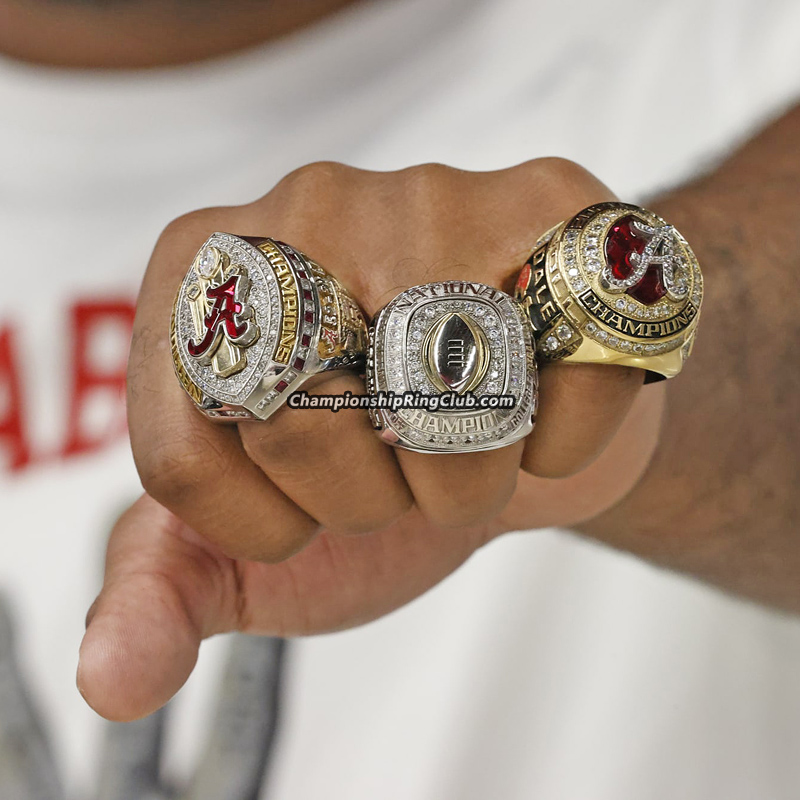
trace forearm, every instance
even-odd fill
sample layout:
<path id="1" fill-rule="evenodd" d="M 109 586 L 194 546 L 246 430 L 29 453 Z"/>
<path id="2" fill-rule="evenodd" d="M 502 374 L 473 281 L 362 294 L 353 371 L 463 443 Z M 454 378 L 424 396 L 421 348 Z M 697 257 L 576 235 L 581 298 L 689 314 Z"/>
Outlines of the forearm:
<path id="1" fill-rule="evenodd" d="M 712 173 L 649 204 L 682 231 L 693 246 L 705 271 L 706 296 L 695 350 L 683 373 L 668 385 L 667 408 L 657 452 L 645 476 L 622 502 L 581 529 L 586 533 L 664 565 L 689 572 L 731 590 L 790 610 L 800 610 L 800 509 L 796 480 L 800 470 L 800 279 L 800 110 L 798 106 L 740 149 Z"/>

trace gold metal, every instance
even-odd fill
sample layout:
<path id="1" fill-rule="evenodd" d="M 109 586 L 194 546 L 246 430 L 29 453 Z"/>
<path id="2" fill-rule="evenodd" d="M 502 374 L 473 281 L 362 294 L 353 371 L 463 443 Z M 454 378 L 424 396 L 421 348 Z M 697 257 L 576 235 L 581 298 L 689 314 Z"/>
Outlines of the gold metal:
<path id="1" fill-rule="evenodd" d="M 303 255 L 317 282 L 321 311 L 318 355 L 321 361 L 346 357 L 348 353 L 365 352 L 368 345 L 368 329 L 363 315 L 358 305 L 341 283 L 316 262 Z"/>
<path id="2" fill-rule="evenodd" d="M 703 279 L 696 257 L 681 234 L 652 212 L 637 206 L 614 202 L 593 205 L 543 235 L 519 276 L 515 296 L 526 310 L 533 326 L 539 359 L 554 361 L 619 364 L 648 370 L 649 380 L 672 377 L 679 373 L 690 354 L 694 342 L 703 294 Z M 631 262 L 637 270 L 626 284 L 612 273 L 604 249 L 611 230 L 622 220 L 629 220 L 638 238 L 640 250 Z M 655 269 L 664 294 L 654 300 L 637 290 L 648 269 Z"/>
<path id="3" fill-rule="evenodd" d="M 278 343 L 273 356 L 274 361 L 281 364 L 288 364 L 297 342 L 299 297 L 295 278 L 286 258 L 280 249 L 270 240 L 266 240 L 257 246 L 265 255 L 277 279 L 279 288 L 282 307 L 281 326 Z"/>
<path id="4" fill-rule="evenodd" d="M 170 329 L 170 335 L 171 353 L 175 370 L 180 383 L 191 398 L 198 405 L 202 403 L 203 393 L 201 389 L 192 381 L 184 368 L 179 357 L 176 324 L 176 318 L 177 306 L 174 306 L 171 316 Z"/>

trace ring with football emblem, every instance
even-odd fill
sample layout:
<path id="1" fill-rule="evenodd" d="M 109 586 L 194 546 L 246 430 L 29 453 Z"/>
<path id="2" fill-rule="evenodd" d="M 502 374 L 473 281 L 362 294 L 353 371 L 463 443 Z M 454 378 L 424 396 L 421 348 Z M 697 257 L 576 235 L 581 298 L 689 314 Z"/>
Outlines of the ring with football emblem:
<path id="1" fill-rule="evenodd" d="M 367 378 L 369 393 L 378 400 L 394 401 L 395 405 L 387 407 L 385 403 L 370 411 L 374 425 L 385 442 L 408 449 L 428 453 L 468 452 L 495 449 L 517 441 L 532 431 L 537 403 L 538 377 L 530 328 L 520 305 L 505 293 L 485 285 L 463 281 L 448 281 L 413 287 L 401 293 L 375 316 L 371 332 Z"/>
<path id="2" fill-rule="evenodd" d="M 703 296 L 703 279 L 696 257 L 680 233 L 655 213 L 634 205 L 610 202 L 588 207 L 568 221 L 551 229 L 541 238 L 519 276 L 515 296 L 527 310 L 537 344 L 537 353 L 542 359 L 581 363 L 612 363 L 646 369 L 648 381 L 672 377 L 679 372 L 692 350 Z"/>
<path id="3" fill-rule="evenodd" d="M 207 240 L 192 263 L 175 299 L 170 330 L 173 361 L 179 381 L 200 410 L 217 420 L 267 419 L 307 379 L 320 372 L 338 368 L 365 369 L 368 330 L 361 310 L 341 284 L 314 261 L 287 244 L 269 238 L 243 237 L 217 232 Z"/>

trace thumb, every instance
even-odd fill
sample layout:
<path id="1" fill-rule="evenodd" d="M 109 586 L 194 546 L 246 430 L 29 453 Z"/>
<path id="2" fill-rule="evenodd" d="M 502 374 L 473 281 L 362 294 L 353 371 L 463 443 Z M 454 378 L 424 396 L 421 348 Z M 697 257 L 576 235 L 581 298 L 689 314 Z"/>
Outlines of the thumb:
<path id="1" fill-rule="evenodd" d="M 87 630 L 81 646 L 77 677 L 77 687 L 89 705 L 102 716 L 115 721 L 129 721 L 143 717 L 159 709 L 182 687 L 194 668 L 201 640 L 213 634 L 236 629 L 238 586 L 235 563 L 183 525 L 181 521 L 145 494 L 117 522 L 109 540 L 103 589 L 87 615 Z"/>

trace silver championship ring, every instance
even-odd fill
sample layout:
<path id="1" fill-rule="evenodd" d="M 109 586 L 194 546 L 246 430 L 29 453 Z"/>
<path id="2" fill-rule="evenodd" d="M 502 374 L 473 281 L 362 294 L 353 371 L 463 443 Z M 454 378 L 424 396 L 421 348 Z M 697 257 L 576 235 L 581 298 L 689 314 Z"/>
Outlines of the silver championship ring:
<path id="1" fill-rule="evenodd" d="M 287 244 L 266 238 L 242 237 L 217 232 L 208 239 L 192 263 L 175 300 L 170 331 L 174 368 L 183 388 L 203 413 L 217 420 L 267 419 L 305 380 L 322 371 L 341 368 L 364 370 L 367 346 L 367 328 L 361 310 L 341 284 L 314 261 Z"/>
<path id="2" fill-rule="evenodd" d="M 385 442 L 411 450 L 429 453 L 469 452 L 496 449 L 518 441 L 532 431 L 536 409 L 538 380 L 530 325 L 518 303 L 501 291 L 482 284 L 463 281 L 448 281 L 413 287 L 401 293 L 378 313 L 373 324 L 368 372 L 368 388 L 379 404 L 371 413 L 373 423 Z"/>

